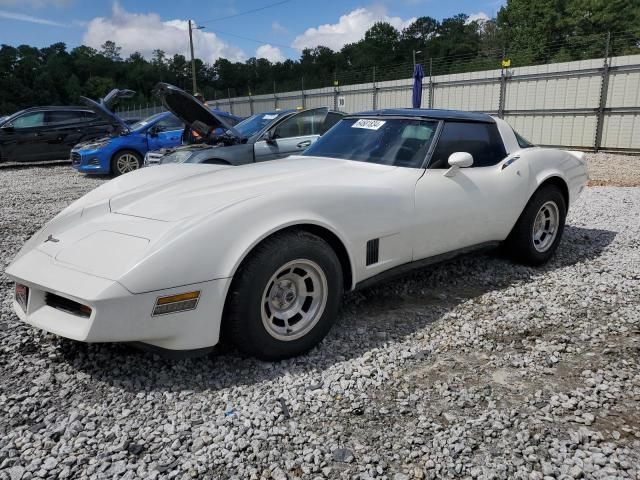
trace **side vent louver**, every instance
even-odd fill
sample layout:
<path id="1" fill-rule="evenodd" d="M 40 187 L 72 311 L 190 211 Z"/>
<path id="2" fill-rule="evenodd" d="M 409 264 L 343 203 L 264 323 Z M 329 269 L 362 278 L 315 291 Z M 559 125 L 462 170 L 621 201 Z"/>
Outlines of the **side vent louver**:
<path id="1" fill-rule="evenodd" d="M 379 239 L 377 238 L 368 241 L 366 247 L 366 266 L 368 266 L 377 263 L 379 258 Z"/>

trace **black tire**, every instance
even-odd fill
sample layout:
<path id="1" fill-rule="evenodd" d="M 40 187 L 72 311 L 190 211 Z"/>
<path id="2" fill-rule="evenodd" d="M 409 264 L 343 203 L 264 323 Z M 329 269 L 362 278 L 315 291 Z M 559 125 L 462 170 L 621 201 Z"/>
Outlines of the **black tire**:
<path id="1" fill-rule="evenodd" d="M 141 156 L 138 152 L 131 150 L 121 150 L 116 153 L 112 158 L 111 163 L 111 173 L 114 177 L 142 168 L 143 160 Z M 129 169 L 123 169 L 120 160 L 126 158 L 126 156 L 133 157 L 137 163 L 137 167 Z"/>
<path id="2" fill-rule="evenodd" d="M 335 253 L 328 243 L 315 235 L 302 231 L 287 231 L 270 237 L 257 246 L 243 263 L 234 277 L 227 299 L 223 316 L 223 336 L 245 354 L 266 360 L 278 360 L 302 354 L 318 344 L 328 333 L 337 316 L 343 292 L 343 277 L 341 265 Z M 309 315 L 313 320 L 299 320 L 299 338 L 288 340 L 276 338 L 277 333 L 270 332 L 268 325 L 273 329 L 279 328 L 277 316 L 279 312 L 273 311 L 273 321 L 263 320 L 264 315 L 270 315 L 275 301 L 285 301 L 279 288 L 280 282 L 286 280 L 288 274 L 284 274 L 273 280 L 272 276 L 287 270 L 282 270 L 288 263 L 301 260 L 320 268 L 327 284 L 316 289 L 312 279 L 312 285 L 324 300 L 324 311 L 318 307 L 317 315 Z M 303 309 L 308 299 L 301 294 L 297 296 L 295 302 L 301 301 Z M 316 277 L 321 284 L 322 275 Z M 304 324 L 310 329 L 305 333 Z M 290 275 L 298 269 L 292 269 Z M 289 328 L 283 323 L 282 328 Z M 312 299 L 310 306 L 316 301 Z"/>
<path id="3" fill-rule="evenodd" d="M 505 243 L 506 251 L 513 260 L 526 265 L 536 266 L 546 263 L 552 256 L 560 243 L 564 228 L 567 208 L 564 196 L 557 186 L 549 184 L 539 188 L 530 199 Z M 544 245 L 544 235 L 543 242 L 534 240 L 534 225 L 538 214 L 544 206 L 552 210 L 556 207 L 558 216 L 555 236 L 548 245 Z M 543 220 L 542 224 L 548 222 Z"/>

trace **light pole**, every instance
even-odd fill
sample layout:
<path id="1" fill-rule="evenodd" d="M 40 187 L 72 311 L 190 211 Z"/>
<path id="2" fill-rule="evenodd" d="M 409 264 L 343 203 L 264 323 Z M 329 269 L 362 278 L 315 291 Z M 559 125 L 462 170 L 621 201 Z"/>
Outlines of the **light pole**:
<path id="1" fill-rule="evenodd" d="M 197 93 L 196 72 L 194 55 L 193 38 L 192 31 L 195 29 L 201 29 L 206 28 L 202 26 L 194 27 L 191 19 L 188 22 L 189 33 L 190 49 L 191 58 L 192 80 L 192 87 L 193 89 L 192 94 Z"/>
<path id="2" fill-rule="evenodd" d="M 423 52 L 421 50 L 415 51 L 417 50 L 413 50 L 413 64 L 415 68 L 416 62 L 416 54 L 419 54 Z"/>

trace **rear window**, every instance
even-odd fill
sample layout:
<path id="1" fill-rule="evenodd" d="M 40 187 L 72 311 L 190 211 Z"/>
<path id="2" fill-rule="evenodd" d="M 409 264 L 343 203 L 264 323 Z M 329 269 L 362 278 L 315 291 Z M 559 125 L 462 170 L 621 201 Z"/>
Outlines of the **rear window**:
<path id="1" fill-rule="evenodd" d="M 357 161 L 412 168 L 421 168 L 439 122 L 419 119 L 411 119 L 385 118 L 355 118 L 343 119 L 313 144 L 304 152 L 304 156 L 314 156 L 338 158 Z"/>
<path id="2" fill-rule="evenodd" d="M 530 148 L 535 146 L 523 137 L 517 132 L 514 129 L 514 134 L 516 138 L 518 145 L 522 148 Z"/>

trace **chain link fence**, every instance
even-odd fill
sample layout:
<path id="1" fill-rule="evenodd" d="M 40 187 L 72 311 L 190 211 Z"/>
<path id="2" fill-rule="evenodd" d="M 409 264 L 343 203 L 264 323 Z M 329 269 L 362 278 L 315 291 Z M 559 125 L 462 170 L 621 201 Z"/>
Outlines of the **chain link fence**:
<path id="1" fill-rule="evenodd" d="M 561 41 L 519 48 L 506 46 L 501 48 L 482 48 L 475 54 L 431 58 L 418 54 L 415 60 L 423 65 L 425 76 L 423 83 L 423 108 L 447 108 L 486 112 L 505 118 L 531 140 L 540 144 L 598 150 L 602 149 L 632 151 L 640 151 L 640 32 L 618 32 L 614 33 L 570 37 Z M 413 62 L 344 71 L 327 71 L 309 78 L 302 77 L 285 82 L 274 82 L 271 91 L 265 92 L 265 81 L 249 95 L 228 87 L 227 91 L 216 90 L 207 99 L 210 106 L 242 116 L 278 109 L 305 108 L 325 106 L 349 112 L 381 108 L 410 107 Z M 159 105 L 125 106 L 118 112 L 126 119 L 139 119 L 159 111 L 163 108 Z"/>

